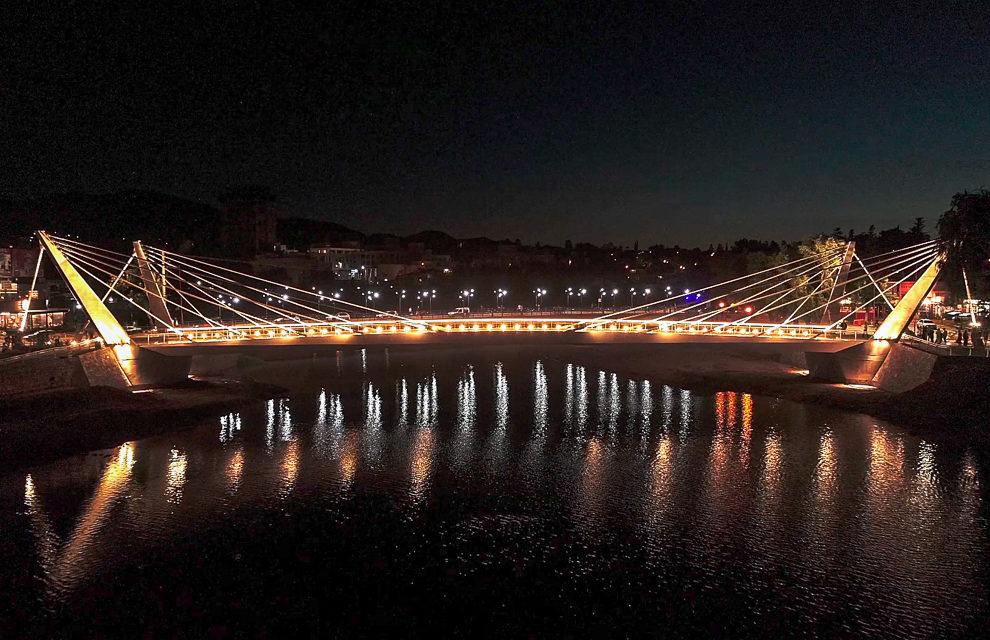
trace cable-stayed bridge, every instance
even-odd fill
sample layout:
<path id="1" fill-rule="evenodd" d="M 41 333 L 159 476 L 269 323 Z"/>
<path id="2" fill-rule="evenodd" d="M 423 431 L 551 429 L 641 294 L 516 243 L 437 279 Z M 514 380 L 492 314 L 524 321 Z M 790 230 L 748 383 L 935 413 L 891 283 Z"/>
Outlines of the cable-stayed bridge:
<path id="1" fill-rule="evenodd" d="M 897 341 L 934 285 L 945 256 L 938 241 L 930 241 L 863 259 L 858 255 L 852 242 L 679 294 L 604 314 L 563 313 L 552 317 L 527 315 L 421 317 L 382 311 L 225 266 L 224 261 L 187 255 L 135 241 L 129 254 L 38 231 L 38 238 L 90 319 L 103 344 L 113 346 L 119 358 L 134 370 L 127 380 L 148 379 L 135 371 L 140 354 L 193 355 L 242 348 L 334 347 L 342 345 L 539 342 L 572 343 L 641 342 L 645 344 L 691 339 L 715 343 L 738 341 L 823 340 L 840 341 L 850 346 L 869 341 Z M 113 295 L 147 316 L 155 328 L 151 331 L 129 334 L 104 302 Z M 877 305 L 887 309 L 886 318 L 872 336 L 847 330 L 856 313 Z M 904 282 L 915 283 L 896 305 L 891 300 Z"/>

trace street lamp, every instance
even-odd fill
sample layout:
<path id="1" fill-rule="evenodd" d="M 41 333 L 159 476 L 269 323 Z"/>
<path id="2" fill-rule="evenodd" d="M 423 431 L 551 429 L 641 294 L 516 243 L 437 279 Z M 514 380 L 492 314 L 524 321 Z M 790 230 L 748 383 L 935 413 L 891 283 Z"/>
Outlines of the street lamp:
<path id="1" fill-rule="evenodd" d="M 499 288 L 493 291 L 496 295 L 496 307 L 500 309 L 502 308 L 503 300 L 504 296 L 508 293 L 506 289 Z"/>
<path id="2" fill-rule="evenodd" d="M 539 311 L 540 307 L 540 298 L 547 294 L 547 290 L 545 289 L 538 288 L 534 290 L 534 294 L 536 310 Z"/>
<path id="3" fill-rule="evenodd" d="M 581 307 L 583 306 L 583 302 L 582 298 L 587 292 L 587 291 L 584 287 L 577 292 L 578 300 L 579 298 L 578 306 Z"/>
<path id="4" fill-rule="evenodd" d="M 370 306 L 374 309 L 376 309 L 373 301 L 379 297 L 379 293 L 377 292 L 368 291 L 366 294 L 366 297 Z"/>
<path id="5" fill-rule="evenodd" d="M 429 300 L 429 312 L 432 316 L 432 301 L 436 296 L 436 290 L 426 291 L 421 292 L 420 298 Z"/>

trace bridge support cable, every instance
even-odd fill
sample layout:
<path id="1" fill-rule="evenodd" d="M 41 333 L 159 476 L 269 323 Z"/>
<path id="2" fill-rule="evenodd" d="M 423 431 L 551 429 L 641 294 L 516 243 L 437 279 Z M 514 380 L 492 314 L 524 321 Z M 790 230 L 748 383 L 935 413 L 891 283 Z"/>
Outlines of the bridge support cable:
<path id="1" fill-rule="evenodd" d="M 759 271 L 707 286 L 695 289 L 690 293 L 700 293 L 748 279 L 787 267 L 816 260 L 820 256 L 806 256 L 778 265 L 766 268 Z M 578 321 L 577 324 L 582 325 L 601 323 L 617 316 L 637 312 L 670 302 L 680 300 L 683 294 L 678 294 L 666 298 L 601 315 L 594 318 Z"/>
<path id="2" fill-rule="evenodd" d="M 174 260 L 191 269 L 197 269 L 205 273 L 211 273 L 205 267 L 229 273 L 242 278 L 256 281 L 317 299 L 325 298 L 319 294 L 296 287 L 218 265 L 212 264 L 201 260 L 170 252 L 164 252 Z M 360 304 L 338 299 L 333 299 L 326 301 L 332 305 L 341 305 L 373 314 L 374 316 L 391 318 L 401 323 L 414 327 L 418 330 L 423 330 L 429 328 L 429 323 L 400 315 L 381 311 Z M 328 316 L 335 315 L 290 299 L 289 302 L 303 308 Z M 269 295 L 268 291 L 263 291 L 255 287 L 248 287 L 258 292 Z M 240 281 L 230 278 L 233 282 L 237 282 L 242 286 L 249 286 Z"/>
<path id="3" fill-rule="evenodd" d="M 237 291 L 219 283 L 215 280 L 227 281 L 232 286 L 237 286 L 270 298 L 270 293 L 244 284 L 235 280 L 194 267 L 185 266 L 188 271 L 195 274 L 196 282 L 181 276 L 177 276 L 181 281 L 209 296 L 199 283 L 204 282 L 210 287 L 242 300 L 247 304 L 254 305 L 296 324 L 309 325 L 324 325 L 331 324 L 336 327 L 352 331 L 351 327 L 341 326 L 337 323 L 327 322 L 326 315 L 319 310 L 290 300 L 290 304 L 309 311 L 315 311 L 318 315 L 314 316 L 296 310 L 294 316 L 288 311 L 265 303 L 242 291 Z M 283 331 L 289 331 L 302 336 L 302 332 L 292 326 L 280 325 L 253 315 L 251 316 L 261 321 L 260 326 L 271 326 Z M 233 307 L 211 297 L 210 299 L 213 304 L 221 305 L 235 313 L 244 315 Z M 172 264 L 183 266 L 181 259 L 176 259 L 174 254 L 169 254 L 172 258 Z"/>
<path id="4" fill-rule="evenodd" d="M 36 291 L 37 280 L 40 270 L 42 260 L 44 253 L 44 247 L 43 245 L 39 251 L 38 258 L 36 262 L 36 266 L 29 291 L 29 293 L 24 306 L 22 319 L 19 331 L 23 334 L 26 329 L 30 307 L 30 302 L 32 294 Z"/>
<path id="5" fill-rule="evenodd" d="M 114 275 L 108 268 L 116 270 L 116 264 L 109 263 L 105 260 L 77 246 L 71 249 L 66 247 L 66 251 L 80 266 L 85 265 L 106 275 Z M 227 329 L 224 325 L 220 324 L 203 314 L 182 292 L 177 291 L 188 306 L 172 302 L 177 308 L 189 312 L 202 318 L 208 325 L 220 329 Z M 127 294 L 116 289 L 116 283 L 120 278 L 116 278 L 107 289 L 103 299 L 112 291 L 134 304 Z M 138 305 L 140 309 L 156 320 L 161 324 L 166 320 L 171 321 L 169 317 L 162 317 L 155 312 Z M 143 291 L 150 298 L 153 292 L 141 285 L 125 280 L 125 283 L 134 288 Z M 197 296 L 191 293 L 190 296 L 212 306 L 218 302 L 212 298 Z M 87 269 L 86 273 L 102 286 L 107 287 L 107 283 Z M 181 330 L 170 324 L 167 329 L 172 332 L 182 334 Z"/>
<path id="6" fill-rule="evenodd" d="M 800 278 L 806 277 L 808 273 L 818 273 L 824 270 L 824 264 L 831 258 L 827 258 L 810 266 L 797 273 L 779 281 L 772 285 L 733 303 L 729 306 L 711 311 L 706 311 L 686 319 L 680 320 L 680 322 L 701 322 L 734 308 L 760 301 L 770 297 L 777 296 L 776 301 L 806 286 L 806 282 L 801 282 Z M 709 304 L 715 300 L 735 294 L 749 287 L 743 287 L 718 298 L 707 300 L 702 304 Z M 793 285 L 782 293 L 774 290 L 795 280 L 799 280 L 799 284 Z M 757 316 L 761 311 L 752 312 L 749 317 Z M 820 282 L 825 282 L 824 276 Z M 676 311 L 669 316 L 679 313 Z M 794 270 L 790 270 L 781 276 Z"/>
<path id="7" fill-rule="evenodd" d="M 268 327 L 274 329 L 300 334 L 296 329 L 279 324 L 263 317 L 242 311 L 219 299 L 214 299 L 210 292 L 206 291 L 199 283 L 205 281 L 207 286 L 211 287 L 215 290 L 219 290 L 231 296 L 232 301 L 243 296 L 245 302 L 260 307 L 264 310 L 273 312 L 277 315 L 294 322 L 299 322 L 298 318 L 291 316 L 283 310 L 257 301 L 241 292 L 234 291 L 208 279 L 206 276 L 198 275 L 195 283 L 191 278 L 187 279 L 179 272 L 166 266 L 164 253 L 161 258 L 161 262 L 163 273 L 171 274 L 173 278 L 172 282 L 184 284 L 200 292 L 203 296 L 194 296 L 198 299 L 204 300 L 210 304 L 220 306 L 245 319 L 254 328 Z M 185 293 L 177 286 L 173 286 L 178 296 L 185 297 Z"/>
<path id="8" fill-rule="evenodd" d="M 893 285 L 886 287 L 886 291 L 897 286 L 926 265 L 932 259 L 933 254 L 929 252 L 920 256 L 915 255 L 898 262 L 883 269 L 884 273 L 882 277 L 893 277 L 907 270 L 909 274 Z M 880 296 L 879 294 L 870 299 L 870 301 L 851 312 L 843 316 L 837 321 L 831 324 L 827 328 L 834 328 L 843 320 L 870 304 Z M 824 307 L 826 303 L 810 309 L 800 315 L 791 318 L 787 321 L 796 320 L 816 312 Z M 847 293 L 851 296 L 865 289 L 875 286 L 872 280 Z M 846 284 L 859 281 L 867 277 L 866 273 L 855 278 L 848 280 Z M 778 328 L 787 325 L 782 323 L 771 328 Z"/>
<path id="9" fill-rule="evenodd" d="M 301 304 L 293 300 L 285 300 L 291 305 L 310 311 L 315 311 L 317 315 L 313 316 L 297 311 L 295 316 L 284 309 L 267 304 L 247 293 L 229 287 L 238 287 L 269 299 L 273 296 L 271 292 L 254 287 L 220 274 L 216 274 L 195 265 L 186 264 L 177 254 L 168 253 L 172 258 L 173 263 L 181 266 L 194 275 L 197 281 L 203 281 L 213 288 L 242 299 L 250 304 L 256 305 L 285 319 L 296 323 L 313 325 L 332 324 L 338 328 L 342 328 L 353 331 L 345 320 L 316 308 Z M 294 330 L 290 327 L 276 324 L 266 319 L 263 323 L 287 330 Z M 337 318 L 339 322 L 328 323 L 327 318 Z M 217 281 L 228 282 L 230 286 L 220 285 Z M 186 280 L 191 286 L 199 286 Z M 158 250 L 162 253 L 164 261 L 165 251 Z M 310 322 L 305 322 L 300 319 L 305 318 Z"/>
<path id="10" fill-rule="evenodd" d="M 260 307 L 295 323 L 300 322 L 299 318 L 292 316 L 283 310 L 256 300 L 240 292 L 235 291 L 210 280 L 206 276 L 200 275 L 195 276 L 195 282 L 190 278 L 186 278 L 169 266 L 165 266 L 164 256 L 161 261 L 164 273 L 171 274 L 172 282 L 184 284 L 190 288 L 200 292 L 201 296 L 189 292 L 189 295 L 203 301 L 211 306 L 216 306 L 228 310 L 246 320 L 252 327 L 257 328 L 269 327 L 281 331 L 289 331 L 293 333 L 300 334 L 298 330 L 290 326 L 280 325 L 268 319 L 242 311 L 218 298 L 214 298 L 211 293 L 204 289 L 200 283 L 204 282 L 215 290 L 219 290 L 230 295 L 232 300 L 236 298 L 242 298 L 245 303 Z M 173 286 L 173 290 L 181 297 L 185 298 L 186 294 L 178 286 Z M 322 319 L 305 316 L 315 324 L 324 323 Z M 208 323 L 221 327 L 226 326 L 207 318 Z M 155 265 L 155 258 L 152 252 L 149 259 Z"/>
<path id="11" fill-rule="evenodd" d="M 677 309 L 662 316 L 653 319 L 652 322 L 683 323 L 700 323 L 704 319 L 739 308 L 739 306 L 748 302 L 778 295 L 780 291 L 774 292 L 778 287 L 785 286 L 797 278 L 803 277 L 808 273 L 822 271 L 823 256 L 809 256 L 804 263 L 777 273 L 767 278 L 756 281 L 683 308 Z M 743 300 L 718 308 L 713 311 L 706 310 L 693 316 L 671 320 L 677 316 L 702 307 L 706 307 L 717 301 L 723 300 L 752 288 L 769 283 L 774 283 L 756 293 L 749 296 Z M 824 261 L 831 258 L 831 253 L 824 255 Z M 791 290 L 796 289 L 803 285 L 792 285 Z M 720 285 L 713 285 L 712 289 Z"/>
<path id="12" fill-rule="evenodd" d="M 883 267 L 880 271 L 890 271 L 890 274 L 885 272 L 885 276 L 893 274 L 920 262 L 928 261 L 932 255 L 930 249 L 913 250 L 908 256 L 892 258 L 880 262 L 886 263 L 892 260 L 898 260 L 893 264 Z M 826 307 L 830 301 L 815 307 L 800 315 L 795 315 L 810 298 L 810 296 L 798 306 L 784 322 L 775 326 L 785 326 L 793 320 L 799 319 Z M 879 288 L 869 271 L 864 268 L 864 273 L 852 278 L 847 277 L 845 282 L 846 286 L 869 277 L 870 283 L 859 287 L 848 294 L 852 295 L 873 285 Z M 784 305 L 768 308 L 766 312 L 779 308 Z M 835 322 L 828 326 L 835 326 Z"/>
<path id="13" fill-rule="evenodd" d="M 784 304 L 771 304 L 745 318 L 731 323 L 727 323 L 726 326 L 748 320 L 756 315 L 781 308 L 791 304 L 798 303 L 798 308 L 795 312 L 805 305 L 810 298 L 816 294 L 818 290 L 822 288 L 827 281 L 825 277 L 824 269 L 830 261 L 834 259 L 839 251 L 845 250 L 834 250 L 834 252 L 822 255 L 823 274 L 818 286 L 802 300 L 802 298 L 797 298 Z M 905 249 L 892 252 L 888 252 L 874 257 L 876 264 L 882 264 L 894 261 L 899 261 L 903 259 L 909 259 L 914 256 L 930 250 L 932 246 L 931 241 L 914 245 Z M 734 292 L 713 298 L 703 303 L 699 303 L 688 308 L 678 310 L 660 319 L 668 318 L 683 312 L 711 302 L 718 299 L 724 298 L 748 287 L 741 287 Z M 730 310 L 731 307 L 728 307 L 703 314 L 706 319 Z M 754 302 L 759 299 L 769 297 L 776 294 L 770 294 L 770 296 L 749 297 L 746 301 L 750 302 Z M 698 321 L 698 315 L 691 318 L 678 320 L 675 322 L 691 322 Z M 821 305 L 817 305 L 815 311 L 824 307 Z M 793 289 L 799 289 L 804 285 L 800 284 Z M 739 304 L 745 304 L 745 301 L 733 306 L 738 308 Z M 784 324 L 795 318 L 791 317 Z M 847 275 L 846 281 L 847 285 L 849 281 Z M 801 273 L 797 276 L 803 277 Z M 803 317 L 808 314 L 802 314 Z"/>
<path id="14" fill-rule="evenodd" d="M 219 277 L 225 280 L 239 285 L 266 296 L 271 295 L 271 292 L 247 285 L 235 279 L 219 276 L 203 268 L 188 262 L 190 260 L 216 269 L 283 289 L 287 291 L 291 291 L 315 298 L 321 302 L 325 300 L 331 305 L 340 305 L 381 316 L 390 317 L 420 329 L 425 329 L 427 324 L 406 317 L 381 311 L 355 303 L 334 298 L 327 299 L 319 294 L 250 274 L 245 273 L 217 265 L 213 265 L 202 260 L 189 259 L 185 256 L 168 252 L 170 256 L 188 268 L 196 270 L 201 273 L 208 273 L 214 277 Z M 286 301 L 296 306 L 314 311 L 323 316 L 336 318 L 338 322 L 346 324 L 355 324 L 330 312 L 303 304 L 291 298 Z"/>
<path id="15" fill-rule="evenodd" d="M 829 293 L 828 301 L 823 312 L 822 323 L 825 324 L 830 317 L 831 305 L 836 296 L 836 290 L 839 290 L 839 299 L 841 300 L 845 287 L 845 282 L 855 254 L 855 242 L 851 241 L 847 243 L 846 250 L 841 262 L 838 266 L 838 273 L 832 282 L 832 286 Z"/>
<path id="16" fill-rule="evenodd" d="M 823 276 L 812 291 L 805 295 L 781 304 L 779 303 L 793 293 L 805 287 L 807 283 L 801 283 L 785 291 L 768 303 L 765 304 L 751 313 L 743 317 L 733 321 L 721 323 L 722 328 L 745 323 L 749 320 L 762 314 L 766 314 L 773 310 L 797 303 L 798 310 L 818 293 L 828 280 Z M 713 312 L 714 315 L 719 312 Z"/>
<path id="17" fill-rule="evenodd" d="M 661 324 L 666 319 L 709 305 L 715 301 L 724 299 L 737 293 L 772 282 L 778 281 L 765 290 L 771 290 L 790 282 L 795 271 L 805 273 L 821 269 L 820 261 L 823 256 L 808 256 L 781 265 L 705 287 L 694 290 L 690 293 L 697 295 L 705 291 L 713 291 L 719 287 L 753 278 L 754 276 L 770 271 L 777 271 L 770 276 L 742 286 L 732 290 L 648 320 L 645 322 Z M 677 295 L 629 309 L 608 314 L 586 321 L 585 330 L 593 330 L 622 314 L 673 301 L 680 301 L 682 295 Z M 682 319 L 668 322 L 691 322 L 691 319 Z M 831 251 L 825 258 L 831 257 Z M 706 311 L 697 316 L 705 315 Z"/>
<path id="18" fill-rule="evenodd" d="M 105 301 L 109 295 L 112 290 L 112 287 L 123 277 L 130 265 L 133 260 L 134 256 L 132 254 L 127 261 L 121 269 L 117 274 L 114 279 L 111 283 L 111 287 L 106 291 L 100 301 Z"/>
<path id="19" fill-rule="evenodd" d="M 866 266 L 862 262 L 857 254 L 854 254 L 855 259 L 856 259 L 863 271 L 867 273 L 870 277 L 870 279 L 879 291 L 881 291 L 883 299 L 887 304 L 892 311 L 894 306 L 870 273 Z"/>
<path id="20" fill-rule="evenodd" d="M 771 283 L 771 285 L 739 302 L 740 304 L 757 299 L 761 295 L 792 282 L 796 278 L 802 277 L 809 273 L 820 272 L 823 268 L 823 264 L 833 256 L 829 253 L 824 256 L 809 256 L 804 263 L 776 273 L 768 277 L 736 288 L 681 309 L 677 309 L 660 317 L 655 318 L 654 321 L 660 321 L 712 303 L 721 300 L 731 297 L 753 288 Z M 722 313 L 737 305 L 733 305 L 718 309 L 715 313 Z M 697 316 L 687 319 L 678 320 L 689 322 Z M 714 289 L 721 285 L 714 285 L 709 289 Z M 708 312 L 702 312 L 699 316 Z M 679 299 L 680 295 L 674 298 Z"/>
<path id="21" fill-rule="evenodd" d="M 884 289 L 880 289 L 879 293 L 855 309 L 848 313 L 830 326 L 832 328 L 844 320 L 862 309 L 867 307 L 880 297 L 885 295 L 885 290 L 890 291 L 895 289 L 908 280 L 917 276 L 921 272 L 921 276 L 912 288 L 913 289 L 919 285 L 926 286 L 923 282 L 926 278 L 927 274 L 934 269 L 931 285 L 933 285 L 942 257 L 940 253 L 930 262 L 924 262 L 912 271 L 904 276 L 898 281 L 889 286 Z M 906 323 L 901 329 L 896 338 L 880 338 L 881 330 L 890 320 L 891 324 L 897 321 L 898 313 L 898 309 L 897 306 L 887 318 L 874 335 L 874 339 L 899 339 L 900 335 L 906 327 Z M 910 305 L 908 295 L 901 301 Z M 921 297 L 924 298 L 930 290 L 930 285 Z M 913 315 L 913 310 L 908 318 Z"/>
<path id="22" fill-rule="evenodd" d="M 824 308 L 828 304 L 815 306 L 812 311 L 806 312 L 798 316 L 794 316 L 817 292 L 828 280 L 823 276 L 820 281 L 818 286 L 803 298 L 799 298 L 783 303 L 773 303 L 766 305 L 758 311 L 747 316 L 728 323 L 724 323 L 723 326 L 729 326 L 743 323 L 761 313 L 765 313 L 785 307 L 792 304 L 798 303 L 798 306 L 784 322 L 773 326 L 774 329 L 786 325 L 792 321 L 808 315 L 812 312 Z M 931 250 L 931 246 L 924 242 L 924 246 L 917 246 L 917 248 L 911 248 L 905 252 L 906 256 L 902 253 L 897 255 L 883 254 L 883 256 L 891 255 L 883 260 L 877 260 L 877 264 L 887 263 L 893 261 L 897 263 L 894 266 L 905 263 L 915 257 Z M 713 312 L 709 312 L 706 316 L 706 319 L 723 312 L 728 309 L 719 309 Z M 862 275 L 851 280 L 847 277 L 846 282 L 847 286 L 851 282 L 859 280 L 868 276 Z M 695 322 L 697 317 L 679 321 L 680 322 Z M 786 296 L 778 296 L 778 300 Z M 804 285 L 798 285 L 797 289 Z M 761 296 L 764 298 L 770 296 Z"/>
<path id="23" fill-rule="evenodd" d="M 104 300 L 111 292 L 117 294 L 123 299 L 151 317 L 160 324 L 165 324 L 167 320 L 157 316 L 149 309 L 143 307 L 132 299 L 128 293 L 117 288 L 117 284 L 121 279 L 126 284 L 138 290 L 148 293 L 142 286 L 122 278 L 113 280 L 110 284 L 105 283 L 102 278 L 92 271 L 97 271 L 106 276 L 114 276 L 113 272 L 99 264 L 107 265 L 105 261 L 81 256 L 76 250 L 68 250 L 76 267 L 88 276 L 95 282 L 107 289 L 103 297 Z M 167 330 L 182 336 L 182 330 L 171 325 Z M 182 308 L 193 313 L 198 313 L 195 308 Z"/>

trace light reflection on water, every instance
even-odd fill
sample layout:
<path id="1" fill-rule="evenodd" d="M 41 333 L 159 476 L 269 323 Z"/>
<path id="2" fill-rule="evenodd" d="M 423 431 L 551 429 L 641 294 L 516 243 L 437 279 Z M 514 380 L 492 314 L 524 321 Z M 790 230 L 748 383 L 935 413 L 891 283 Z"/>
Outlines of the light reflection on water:
<path id="1" fill-rule="evenodd" d="M 196 430 L 125 444 L 96 466 L 93 457 L 73 458 L 23 474 L 8 474 L 0 486 L 5 531 L 21 528 L 33 542 L 30 549 L 50 597 L 63 600 L 114 563 L 141 557 L 142 549 L 238 513 L 242 508 L 291 509 L 293 505 L 351 500 L 359 492 L 393 496 L 414 517 L 432 508 L 435 492 L 511 497 L 512 511 L 495 516 L 524 516 L 572 530 L 581 544 L 569 552 L 586 559 L 569 564 L 575 579 L 606 566 L 593 550 L 622 531 L 635 531 L 626 543 L 656 568 L 676 560 L 717 584 L 729 565 L 743 588 L 768 589 L 786 576 L 794 585 L 788 606 L 814 617 L 852 609 L 864 597 L 871 602 L 870 615 L 849 627 L 874 632 L 874 625 L 896 624 L 905 637 L 948 628 L 988 604 L 979 577 L 986 560 L 987 534 L 982 517 L 982 478 L 975 454 L 914 437 L 861 416 L 806 408 L 784 401 L 731 392 L 705 396 L 568 363 L 522 359 L 421 366 L 393 354 L 387 372 L 377 371 L 362 351 L 357 366 L 370 372 L 367 380 L 328 379 L 319 392 L 265 400 Z M 556 545 L 556 540 L 531 532 L 527 544 Z M 125 540 L 132 554 L 115 560 L 115 551 Z"/>

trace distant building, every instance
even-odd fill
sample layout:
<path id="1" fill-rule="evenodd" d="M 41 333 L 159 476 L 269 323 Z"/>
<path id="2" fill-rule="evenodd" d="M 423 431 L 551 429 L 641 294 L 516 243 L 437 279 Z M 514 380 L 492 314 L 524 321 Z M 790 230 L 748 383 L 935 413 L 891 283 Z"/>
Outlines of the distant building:
<path id="1" fill-rule="evenodd" d="M 310 248 L 310 254 L 331 268 L 338 279 L 362 280 L 372 282 L 395 279 L 400 276 L 434 268 L 450 263 L 450 256 L 438 256 L 433 254 L 420 243 L 412 243 L 406 248 L 399 246 L 398 242 L 387 242 L 386 246 L 366 247 L 357 241 L 341 243 L 337 245 L 314 246 Z"/>
<path id="2" fill-rule="evenodd" d="M 286 212 L 269 200 L 235 198 L 223 204 L 221 208 L 219 235 L 220 247 L 224 255 L 232 257 L 252 258 L 260 254 L 273 253 L 277 243 L 277 219 Z"/>

